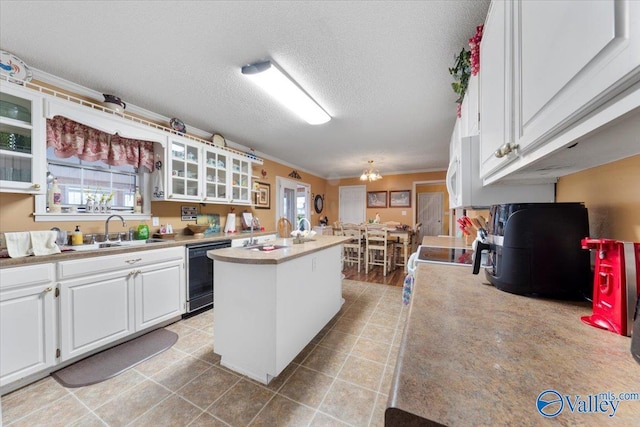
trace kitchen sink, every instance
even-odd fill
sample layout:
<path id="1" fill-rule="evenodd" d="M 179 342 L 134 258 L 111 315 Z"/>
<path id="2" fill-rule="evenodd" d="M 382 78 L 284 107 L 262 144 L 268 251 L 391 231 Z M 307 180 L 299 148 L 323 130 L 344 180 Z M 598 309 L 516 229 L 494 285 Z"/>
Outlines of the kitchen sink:
<path id="1" fill-rule="evenodd" d="M 246 249 L 251 250 L 267 252 L 283 248 L 285 248 L 288 246 L 280 245 L 261 244 L 261 245 L 248 246 Z"/>
<path id="2" fill-rule="evenodd" d="M 122 247 L 134 247 L 143 246 L 149 244 L 159 243 L 163 242 L 167 242 L 167 240 L 161 239 L 155 239 L 151 238 L 146 240 L 132 240 L 114 241 L 102 242 L 91 244 L 87 244 L 75 246 L 70 247 L 75 251 L 97 250 L 105 248 Z"/>

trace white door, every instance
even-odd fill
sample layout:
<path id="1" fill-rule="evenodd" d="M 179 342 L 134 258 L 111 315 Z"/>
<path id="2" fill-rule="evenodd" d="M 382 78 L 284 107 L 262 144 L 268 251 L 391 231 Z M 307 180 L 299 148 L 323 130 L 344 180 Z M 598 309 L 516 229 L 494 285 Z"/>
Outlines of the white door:
<path id="1" fill-rule="evenodd" d="M 309 219 L 310 213 L 309 209 L 310 203 L 310 185 L 280 177 L 276 177 L 276 182 L 278 193 L 276 211 L 276 221 L 282 217 L 286 217 L 291 223 L 294 230 L 298 228 L 298 220 L 303 217 Z"/>
<path id="2" fill-rule="evenodd" d="M 339 221 L 343 223 L 350 223 L 359 224 L 365 222 L 366 212 L 366 187 L 363 185 L 358 185 L 354 186 L 339 186 Z"/>
<path id="3" fill-rule="evenodd" d="M 417 222 L 421 222 L 422 226 L 420 234 L 418 237 L 418 242 L 422 241 L 424 235 L 434 236 L 442 234 L 442 224 L 443 206 L 444 194 L 441 192 L 427 192 L 418 194 L 417 217 Z"/>

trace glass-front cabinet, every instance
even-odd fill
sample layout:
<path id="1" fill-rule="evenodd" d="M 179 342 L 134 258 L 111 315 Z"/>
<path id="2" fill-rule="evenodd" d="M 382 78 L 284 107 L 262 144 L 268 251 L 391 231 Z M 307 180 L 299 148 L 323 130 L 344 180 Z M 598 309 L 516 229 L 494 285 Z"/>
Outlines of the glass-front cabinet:
<path id="1" fill-rule="evenodd" d="M 248 158 L 234 152 L 181 137 L 175 136 L 169 140 L 167 180 L 169 184 L 166 200 L 194 200 L 213 203 L 251 204 L 251 193 L 252 161 Z"/>
<path id="2" fill-rule="evenodd" d="M 202 144 L 191 142 L 187 139 L 175 138 L 171 138 L 169 142 L 169 165 L 168 173 L 170 173 L 168 197 L 190 200 L 202 200 L 201 181 L 201 152 Z"/>
<path id="3" fill-rule="evenodd" d="M 45 142 L 44 119 L 42 111 L 43 100 L 41 96 L 13 83 L 2 81 L 0 88 L 0 191 L 7 192 L 21 192 L 33 194 L 42 194 L 46 191 L 44 158 Z"/>
<path id="4" fill-rule="evenodd" d="M 211 201 L 226 202 L 228 199 L 228 175 L 227 170 L 229 163 L 229 154 L 218 150 L 212 147 L 205 146 L 204 150 L 205 174 L 205 190 L 204 201 Z"/>
<path id="5" fill-rule="evenodd" d="M 251 203 L 251 186 L 252 164 L 249 160 L 234 156 L 230 158 L 232 163 L 231 172 L 231 202 L 244 204 L 247 203 Z"/>

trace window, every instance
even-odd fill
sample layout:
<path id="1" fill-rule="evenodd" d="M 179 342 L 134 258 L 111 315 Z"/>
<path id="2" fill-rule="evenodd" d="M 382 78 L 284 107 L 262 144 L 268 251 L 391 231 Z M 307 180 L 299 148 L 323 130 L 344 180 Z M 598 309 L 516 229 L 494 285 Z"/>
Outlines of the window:
<path id="1" fill-rule="evenodd" d="M 96 202 L 105 201 L 111 196 L 111 206 L 113 210 L 122 211 L 132 211 L 135 203 L 135 187 L 139 186 L 137 168 L 130 165 L 112 166 L 102 161 L 83 161 L 76 157 L 60 158 L 54 156 L 54 147 L 48 147 L 47 152 L 48 171 L 57 179 L 62 195 L 62 206 L 76 206 L 80 212 L 90 199 Z"/>

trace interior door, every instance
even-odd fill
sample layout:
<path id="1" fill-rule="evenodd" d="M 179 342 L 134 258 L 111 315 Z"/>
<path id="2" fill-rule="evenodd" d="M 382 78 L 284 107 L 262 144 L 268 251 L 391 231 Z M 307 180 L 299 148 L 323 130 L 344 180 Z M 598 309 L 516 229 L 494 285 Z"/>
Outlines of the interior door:
<path id="1" fill-rule="evenodd" d="M 276 177 L 278 192 L 276 215 L 276 221 L 282 217 L 286 217 L 291 223 L 294 230 L 298 228 L 298 224 L 299 218 L 304 217 L 308 219 L 310 214 L 309 210 L 310 202 L 310 185 L 280 177 Z"/>
<path id="2" fill-rule="evenodd" d="M 366 187 L 363 185 L 358 185 L 354 186 L 339 186 L 339 221 L 343 223 L 350 223 L 359 224 L 365 222 L 366 212 Z"/>
<path id="3" fill-rule="evenodd" d="M 417 217 L 417 222 L 421 222 L 422 226 L 420 234 L 418 237 L 418 242 L 422 241 L 423 236 L 427 235 L 432 236 L 436 236 L 442 234 L 442 222 L 444 194 L 441 192 L 426 192 L 418 194 Z"/>

